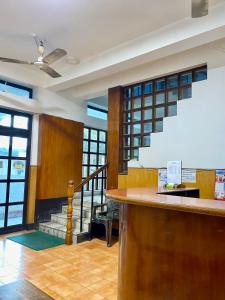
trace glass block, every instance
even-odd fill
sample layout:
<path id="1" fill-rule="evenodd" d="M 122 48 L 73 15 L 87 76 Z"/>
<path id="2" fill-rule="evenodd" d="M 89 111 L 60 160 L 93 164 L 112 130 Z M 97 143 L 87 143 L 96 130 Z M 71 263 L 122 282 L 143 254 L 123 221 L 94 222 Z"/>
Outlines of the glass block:
<path id="1" fill-rule="evenodd" d="M 126 149 L 125 151 L 124 149 L 124 159 L 130 159 L 130 149 Z"/>
<path id="2" fill-rule="evenodd" d="M 174 88 L 178 87 L 178 76 L 176 75 L 174 76 L 172 76 L 168 77 L 167 82 L 167 88 Z"/>
<path id="3" fill-rule="evenodd" d="M 105 163 L 105 155 L 99 155 L 99 159 L 98 164 L 100 165 L 104 165 Z"/>
<path id="4" fill-rule="evenodd" d="M 125 125 L 124 128 L 124 134 L 130 134 L 130 127 L 132 126 L 128 125 Z"/>
<path id="5" fill-rule="evenodd" d="M 178 89 L 174 89 L 169 91 L 168 92 L 168 102 L 171 102 L 179 100 L 178 99 Z"/>
<path id="6" fill-rule="evenodd" d="M 181 99 L 185 99 L 193 97 L 192 96 L 192 88 L 190 87 L 183 87 L 181 91 Z"/>
<path id="7" fill-rule="evenodd" d="M 11 173 L 10 178 L 13 179 L 25 179 L 26 167 L 26 161 L 24 160 L 12 160 L 11 163 Z"/>
<path id="8" fill-rule="evenodd" d="M 139 147 L 141 144 L 141 136 L 134 136 L 133 139 L 133 146 L 135 147 Z"/>
<path id="9" fill-rule="evenodd" d="M 165 89 L 165 80 L 163 79 L 159 79 L 161 80 L 157 80 L 156 83 L 156 91 L 160 91 Z"/>
<path id="10" fill-rule="evenodd" d="M 82 164 L 88 164 L 88 154 L 84 153 L 83 154 L 83 159 Z"/>
<path id="11" fill-rule="evenodd" d="M 199 70 L 196 70 L 195 73 L 195 81 L 197 81 L 206 80 L 207 78 L 207 69 L 203 69 Z"/>
<path id="12" fill-rule="evenodd" d="M 177 105 L 172 105 L 168 106 L 168 116 L 176 116 L 177 114 Z"/>
<path id="13" fill-rule="evenodd" d="M 165 93 L 157 93 L 156 96 L 156 105 L 160 104 L 164 104 L 165 100 Z"/>
<path id="14" fill-rule="evenodd" d="M 27 138 L 25 138 L 13 137 L 12 140 L 12 156 L 19 157 L 26 157 L 27 153 Z"/>
<path id="15" fill-rule="evenodd" d="M 1 179 L 3 180 L 7 179 L 8 169 L 8 160 L 6 159 L 0 159 L 0 181 Z"/>
<path id="16" fill-rule="evenodd" d="M 152 132 L 152 123 L 151 122 L 149 123 L 144 123 L 144 133 L 148 133 Z"/>
<path id="17" fill-rule="evenodd" d="M 5 213 L 5 207 L 0 207 L 0 228 L 3 228 L 4 227 Z"/>
<path id="18" fill-rule="evenodd" d="M 11 116 L 10 114 L 2 113 L 0 111 L 0 126 L 10 127 L 11 125 Z"/>
<path id="19" fill-rule="evenodd" d="M 105 142 L 106 140 L 106 132 L 102 131 L 100 131 L 99 134 L 99 141 L 101 141 Z"/>
<path id="20" fill-rule="evenodd" d="M 155 118 L 163 118 L 165 115 L 165 108 L 163 107 L 159 107 L 155 109 Z"/>
<path id="21" fill-rule="evenodd" d="M 124 137 L 124 145 L 125 147 L 129 147 L 130 145 L 130 137 Z"/>
<path id="22" fill-rule="evenodd" d="M 6 136 L 4 136 L 0 135 L 0 156 L 8 156 L 9 154 L 9 147 L 10 137 Z"/>
<path id="23" fill-rule="evenodd" d="M 23 116 L 14 116 L 13 125 L 14 128 L 24 129 L 28 129 L 28 118 Z"/>
<path id="24" fill-rule="evenodd" d="M 133 114 L 133 122 L 141 121 L 141 110 L 139 111 L 134 111 Z"/>
<path id="25" fill-rule="evenodd" d="M 133 134 L 140 134 L 141 132 L 141 124 L 133 124 Z"/>
<path id="26" fill-rule="evenodd" d="M 153 104 L 153 96 L 148 96 L 144 98 L 144 106 L 147 107 L 148 106 L 152 106 Z"/>
<path id="27" fill-rule="evenodd" d="M 90 154 L 90 164 L 93 165 L 97 165 L 97 155 L 95 154 Z"/>
<path id="28" fill-rule="evenodd" d="M 88 128 L 84 128 L 84 139 L 89 139 L 89 129 Z"/>
<path id="29" fill-rule="evenodd" d="M 6 192 L 7 184 L 5 183 L 0 183 L 0 203 L 5 203 L 6 201 Z"/>
<path id="30" fill-rule="evenodd" d="M 133 91 L 133 96 L 136 97 L 141 96 L 142 92 L 142 86 L 140 85 L 136 85 L 138 86 L 134 86 Z"/>
<path id="31" fill-rule="evenodd" d="M 9 206 L 8 211 L 8 215 L 7 226 L 18 225 L 23 223 L 23 204 L 21 205 L 15 205 Z"/>
<path id="32" fill-rule="evenodd" d="M 88 152 L 88 141 L 83 141 L 83 150 L 84 152 Z"/>
<path id="33" fill-rule="evenodd" d="M 132 158 L 134 159 L 138 159 L 139 155 L 139 151 L 137 147 L 136 149 L 132 149 Z"/>
<path id="34" fill-rule="evenodd" d="M 124 122 L 128 123 L 131 122 L 131 113 L 124 113 Z"/>
<path id="35" fill-rule="evenodd" d="M 141 108 L 141 98 L 137 98 L 133 100 L 133 109 Z"/>
<path id="36" fill-rule="evenodd" d="M 147 135 L 143 136 L 143 146 L 148 147 L 150 146 L 150 135 Z"/>
<path id="37" fill-rule="evenodd" d="M 97 130 L 95 130 L 91 129 L 90 138 L 92 140 L 97 140 L 98 136 L 98 134 Z"/>
<path id="38" fill-rule="evenodd" d="M 152 119 L 152 109 L 148 109 L 144 110 L 144 120 L 147 120 Z"/>
<path id="39" fill-rule="evenodd" d="M 162 132 L 163 130 L 163 121 L 156 121 L 155 124 L 155 132 Z"/>
<path id="40" fill-rule="evenodd" d="M 87 168 L 88 167 L 84 166 L 82 168 L 82 177 L 85 178 L 87 177 Z"/>
<path id="41" fill-rule="evenodd" d="M 106 144 L 104 143 L 99 143 L 99 153 L 105 153 L 106 151 Z"/>
<path id="42" fill-rule="evenodd" d="M 132 94 L 132 90 L 131 87 L 128 87 L 124 89 L 124 96 L 127 98 L 131 98 Z"/>
<path id="43" fill-rule="evenodd" d="M 124 109 L 125 111 L 130 110 L 131 110 L 131 100 L 127 100 L 125 101 L 124 102 Z"/>
<path id="44" fill-rule="evenodd" d="M 92 152 L 96 153 L 97 151 L 97 143 L 95 142 L 90 142 L 90 152 Z"/>
<path id="45" fill-rule="evenodd" d="M 11 182 L 10 185 L 9 202 L 23 202 L 24 200 L 24 194 L 25 186 L 25 182 Z"/>
<path id="46" fill-rule="evenodd" d="M 190 72 L 186 73 L 185 73 L 180 76 L 180 82 L 182 86 L 184 85 L 188 85 L 192 83 L 192 73 Z"/>
<path id="47" fill-rule="evenodd" d="M 153 92 L 153 83 L 151 82 L 147 83 L 144 85 L 144 94 L 149 94 Z"/>

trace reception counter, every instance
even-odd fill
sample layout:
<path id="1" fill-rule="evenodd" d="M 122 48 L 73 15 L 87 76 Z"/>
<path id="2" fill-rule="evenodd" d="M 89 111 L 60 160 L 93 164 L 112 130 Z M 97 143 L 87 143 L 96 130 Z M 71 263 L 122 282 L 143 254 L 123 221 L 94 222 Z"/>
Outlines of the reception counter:
<path id="1" fill-rule="evenodd" d="M 183 197 L 182 195 L 190 196 L 199 194 L 196 189 L 162 190 L 140 188 L 124 189 L 106 191 L 108 197 L 120 203 L 120 232 L 119 265 L 118 300 L 208 300 L 225 300 L 225 202 L 195 198 Z"/>

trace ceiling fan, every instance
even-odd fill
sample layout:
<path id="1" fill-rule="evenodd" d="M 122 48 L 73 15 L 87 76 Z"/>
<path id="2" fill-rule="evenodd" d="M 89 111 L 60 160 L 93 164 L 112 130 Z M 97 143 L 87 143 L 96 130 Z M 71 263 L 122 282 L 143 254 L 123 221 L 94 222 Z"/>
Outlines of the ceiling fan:
<path id="1" fill-rule="evenodd" d="M 44 40 L 41 39 L 34 34 L 33 36 L 37 47 L 38 56 L 36 61 L 32 62 L 29 62 L 15 59 L 0 57 L 0 62 L 3 62 L 21 64 L 34 65 L 38 67 L 41 70 L 46 73 L 53 78 L 61 77 L 61 75 L 49 66 L 49 65 L 63 57 L 68 53 L 63 49 L 58 48 L 54 50 L 49 54 L 46 56 L 44 56 L 45 50 Z"/>
<path id="2" fill-rule="evenodd" d="M 197 18 L 202 17 L 208 15 L 208 12 L 209 0 L 192 0 L 192 18 Z"/>

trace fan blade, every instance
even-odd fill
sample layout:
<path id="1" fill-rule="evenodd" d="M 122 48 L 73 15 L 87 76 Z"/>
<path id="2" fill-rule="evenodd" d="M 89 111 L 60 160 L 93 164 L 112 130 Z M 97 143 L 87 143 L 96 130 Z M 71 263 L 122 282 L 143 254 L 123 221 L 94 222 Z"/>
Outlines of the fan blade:
<path id="1" fill-rule="evenodd" d="M 46 73 L 52 77 L 55 78 L 61 77 L 62 76 L 53 69 L 46 65 L 41 67 L 40 66 L 40 70 L 44 71 Z"/>
<path id="2" fill-rule="evenodd" d="M 8 58 L 0 57 L 0 61 L 10 63 L 26 64 L 30 64 L 30 63 L 25 61 L 14 59 Z"/>
<path id="3" fill-rule="evenodd" d="M 208 2 L 210 1 L 206 0 L 192 0 L 192 18 L 196 18 L 201 17 L 208 15 Z"/>
<path id="4" fill-rule="evenodd" d="M 50 64 L 58 60 L 67 54 L 67 53 L 64 49 L 60 49 L 58 48 L 56 49 L 46 56 L 44 58 L 44 62 Z"/>

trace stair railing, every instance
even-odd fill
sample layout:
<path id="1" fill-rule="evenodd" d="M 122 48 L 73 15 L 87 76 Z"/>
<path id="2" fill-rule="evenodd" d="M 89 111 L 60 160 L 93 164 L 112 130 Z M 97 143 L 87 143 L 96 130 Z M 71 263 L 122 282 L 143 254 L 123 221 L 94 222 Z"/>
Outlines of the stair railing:
<path id="1" fill-rule="evenodd" d="M 68 198 L 67 219 L 67 229 L 66 233 L 65 244 L 69 245 L 73 244 L 73 205 L 74 193 L 79 192 L 81 192 L 80 214 L 80 232 L 84 231 L 83 230 L 83 211 L 84 186 L 90 182 L 92 182 L 91 189 L 91 213 L 93 208 L 94 202 L 94 198 L 95 186 L 96 180 L 101 179 L 101 189 L 100 193 L 101 197 L 101 204 L 103 204 L 104 192 L 105 187 L 106 189 L 107 168 L 107 164 L 105 164 L 90 175 L 85 179 L 77 186 L 75 187 L 73 179 L 68 182 L 67 194 Z M 100 172 L 102 174 L 99 176 Z"/>

